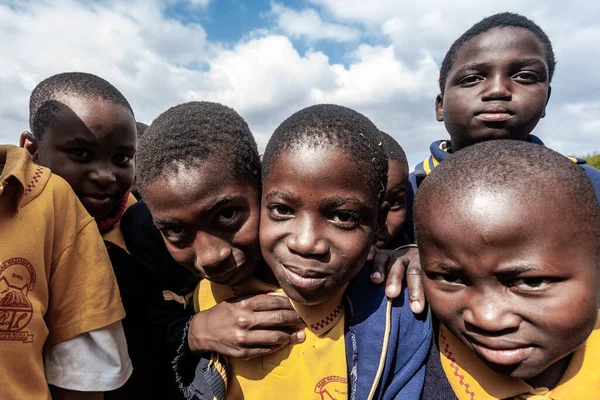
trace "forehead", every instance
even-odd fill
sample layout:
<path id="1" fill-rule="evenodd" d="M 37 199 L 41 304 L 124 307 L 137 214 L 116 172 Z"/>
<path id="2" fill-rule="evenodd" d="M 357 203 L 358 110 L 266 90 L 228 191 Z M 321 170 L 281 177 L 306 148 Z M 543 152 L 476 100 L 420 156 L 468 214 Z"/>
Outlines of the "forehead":
<path id="1" fill-rule="evenodd" d="M 180 210 L 185 213 L 187 208 L 191 207 L 198 212 L 202 212 L 214 205 L 216 201 L 227 199 L 251 199 L 256 201 L 259 190 L 251 179 L 244 180 L 236 179 L 233 166 L 214 160 L 208 160 L 190 165 L 176 164 L 153 180 L 144 185 L 144 200 L 153 208 L 153 215 L 155 210 L 172 211 Z"/>
<path id="2" fill-rule="evenodd" d="M 135 145 L 137 137 L 134 117 L 128 109 L 121 105 L 103 100 L 84 98 L 77 96 L 64 96 L 59 100 L 60 104 L 53 123 L 46 128 L 46 133 L 50 133 L 52 140 L 66 140 L 75 137 L 100 145 Z"/>
<path id="3" fill-rule="evenodd" d="M 596 265 L 595 246 L 589 232 L 581 228 L 581 224 L 575 220 L 571 202 L 565 195 L 553 196 L 552 201 L 545 202 L 543 196 L 522 196 L 509 189 L 495 192 L 478 189 L 475 189 L 463 196 L 436 196 L 433 201 L 428 202 L 418 217 L 425 239 L 422 243 L 426 246 L 433 246 L 454 259 L 461 260 L 474 259 L 478 262 L 464 262 L 465 266 L 469 264 L 480 267 L 479 261 L 485 259 L 490 254 L 496 254 L 491 258 L 503 257 L 507 259 L 545 257 L 551 254 L 570 257 L 587 260 L 581 265 Z M 555 263 L 555 268 L 564 268 L 567 264 Z M 444 216 L 439 213 L 440 209 L 444 209 Z M 495 263 L 489 263 L 495 269 Z"/>
<path id="4" fill-rule="evenodd" d="M 523 59 L 536 58 L 546 64 L 545 51 L 543 44 L 534 33 L 524 28 L 516 27 L 497 27 L 480 34 L 470 39 L 461 46 L 457 52 L 451 70 L 456 70 L 467 64 L 476 63 L 491 64 L 495 64 L 503 62 L 511 62 L 517 59 Z"/>
<path id="5" fill-rule="evenodd" d="M 370 198 L 372 194 L 368 185 L 368 180 L 365 174 L 365 168 L 361 168 L 356 161 L 342 150 L 330 147 L 302 147 L 284 151 L 275 157 L 269 170 L 269 175 L 265 178 L 263 190 L 266 191 L 275 186 L 279 188 L 286 187 L 293 188 L 299 194 L 309 197 L 315 194 L 315 189 L 321 189 L 333 195 L 335 191 L 351 191 L 363 198 Z"/>

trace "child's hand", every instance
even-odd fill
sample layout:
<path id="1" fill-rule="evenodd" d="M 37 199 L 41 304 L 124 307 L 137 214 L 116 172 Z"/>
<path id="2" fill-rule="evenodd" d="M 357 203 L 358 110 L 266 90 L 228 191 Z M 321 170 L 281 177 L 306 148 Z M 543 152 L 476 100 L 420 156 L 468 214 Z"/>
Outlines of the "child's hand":
<path id="1" fill-rule="evenodd" d="M 249 359 L 274 352 L 291 343 L 297 343 L 305 341 L 304 323 L 300 317 L 293 308 L 288 298 L 284 296 L 263 294 L 245 297 L 228 300 L 195 315 L 188 330 L 188 343 L 191 351 L 213 351 L 229 357 Z"/>
<path id="2" fill-rule="evenodd" d="M 382 284 L 387 274 L 386 289 L 386 295 L 390 298 L 395 298 L 399 296 L 401 292 L 402 282 L 405 275 L 409 292 L 410 306 L 413 313 L 418 314 L 424 311 L 425 301 L 421 278 L 421 268 L 418 250 L 416 247 L 406 247 L 395 250 L 382 250 L 372 246 L 368 259 L 373 265 L 373 271 L 371 275 L 371 282 L 378 284 Z"/>

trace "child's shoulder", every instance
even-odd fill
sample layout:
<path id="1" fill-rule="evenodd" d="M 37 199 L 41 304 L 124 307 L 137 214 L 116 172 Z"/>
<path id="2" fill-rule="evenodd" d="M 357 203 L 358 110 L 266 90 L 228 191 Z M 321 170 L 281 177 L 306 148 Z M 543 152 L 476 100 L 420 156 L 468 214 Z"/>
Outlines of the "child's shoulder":
<path id="1" fill-rule="evenodd" d="M 402 343 L 402 347 L 419 347 L 430 340 L 432 333 L 431 323 L 428 310 L 416 316 L 410 308 L 407 286 L 403 284 L 401 294 L 393 300 L 388 300 L 385 291 L 385 284 L 376 285 L 370 281 L 371 265 L 367 263 L 351 281 L 346 291 L 346 299 L 348 307 L 347 324 L 353 331 L 359 335 L 363 333 L 372 341 L 378 331 L 383 338 L 386 330 L 390 331 L 391 341 L 397 340 L 399 344 Z"/>

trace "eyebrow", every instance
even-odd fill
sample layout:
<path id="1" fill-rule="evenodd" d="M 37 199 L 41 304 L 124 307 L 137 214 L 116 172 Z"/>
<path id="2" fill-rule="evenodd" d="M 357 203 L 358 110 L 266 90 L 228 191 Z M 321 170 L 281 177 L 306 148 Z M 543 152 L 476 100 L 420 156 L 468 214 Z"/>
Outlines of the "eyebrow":
<path id="1" fill-rule="evenodd" d="M 324 199 L 321 203 L 324 208 L 333 208 L 341 206 L 348 203 L 352 203 L 364 208 L 368 208 L 369 207 L 366 203 L 359 199 L 355 197 L 350 197 L 332 196 Z"/>
<path id="2" fill-rule="evenodd" d="M 466 64 L 461 67 L 457 70 L 457 73 L 464 73 L 465 71 L 472 70 L 480 70 L 487 69 L 491 66 L 490 65 L 489 63 L 484 62 L 482 63 L 472 63 Z"/>
<path id="3" fill-rule="evenodd" d="M 536 64 L 541 65 L 545 65 L 544 61 L 538 58 L 534 58 L 533 57 L 529 58 L 522 58 L 514 61 L 513 64 L 519 66 L 524 66 Z"/>
<path id="4" fill-rule="evenodd" d="M 523 265 L 521 266 L 510 266 L 505 268 L 501 268 L 493 273 L 496 275 L 509 276 L 515 276 L 523 274 L 528 272 L 540 270 L 537 266 L 531 265 Z"/>
<path id="5" fill-rule="evenodd" d="M 203 210 L 201 214 L 208 214 L 221 207 L 226 204 L 231 203 L 237 201 L 241 199 L 245 199 L 245 197 L 240 195 L 227 195 L 220 197 L 204 210 Z M 185 224 L 185 222 L 177 219 L 166 218 L 164 219 L 154 219 L 154 225 L 174 225 Z"/>
<path id="6" fill-rule="evenodd" d="M 292 194 L 288 192 L 282 191 L 276 191 L 278 190 L 270 192 L 264 196 L 266 200 L 270 200 L 275 197 L 278 197 L 286 201 L 297 203 L 301 203 L 299 197 Z"/>

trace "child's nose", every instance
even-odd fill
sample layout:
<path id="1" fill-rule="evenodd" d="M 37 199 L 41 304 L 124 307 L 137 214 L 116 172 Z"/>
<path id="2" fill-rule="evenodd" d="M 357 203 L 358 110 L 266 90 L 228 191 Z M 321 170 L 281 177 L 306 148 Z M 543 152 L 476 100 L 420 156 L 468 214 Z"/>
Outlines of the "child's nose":
<path id="1" fill-rule="evenodd" d="M 485 88 L 482 98 L 484 101 L 497 100 L 509 100 L 512 98 L 511 85 L 511 79 L 506 77 L 499 74 L 495 74 L 490 76 L 486 79 Z"/>
<path id="2" fill-rule="evenodd" d="M 296 253 L 303 256 L 323 255 L 328 253 L 329 247 L 326 240 L 319 236 L 316 224 L 308 219 L 304 219 L 298 218 L 299 222 L 294 229 L 294 233 L 289 235 L 286 240 L 286 244 L 288 248 L 292 253 Z"/>
<path id="3" fill-rule="evenodd" d="M 196 256 L 196 267 L 200 269 L 216 267 L 217 266 L 228 258 L 231 254 L 231 247 L 221 239 L 215 236 L 201 232 L 196 235 L 196 239 L 194 245 Z"/>
<path id="4" fill-rule="evenodd" d="M 91 172 L 89 176 L 91 180 L 95 182 L 99 185 L 104 187 L 112 184 L 116 182 L 116 177 L 111 169 L 103 168 L 96 168 Z"/>
<path id="5" fill-rule="evenodd" d="M 464 323 L 470 325 L 477 329 L 489 333 L 496 333 L 507 330 L 517 329 L 520 323 L 520 319 L 511 309 L 509 304 L 500 296 L 488 293 L 472 296 L 471 302 L 463 312 Z"/>

